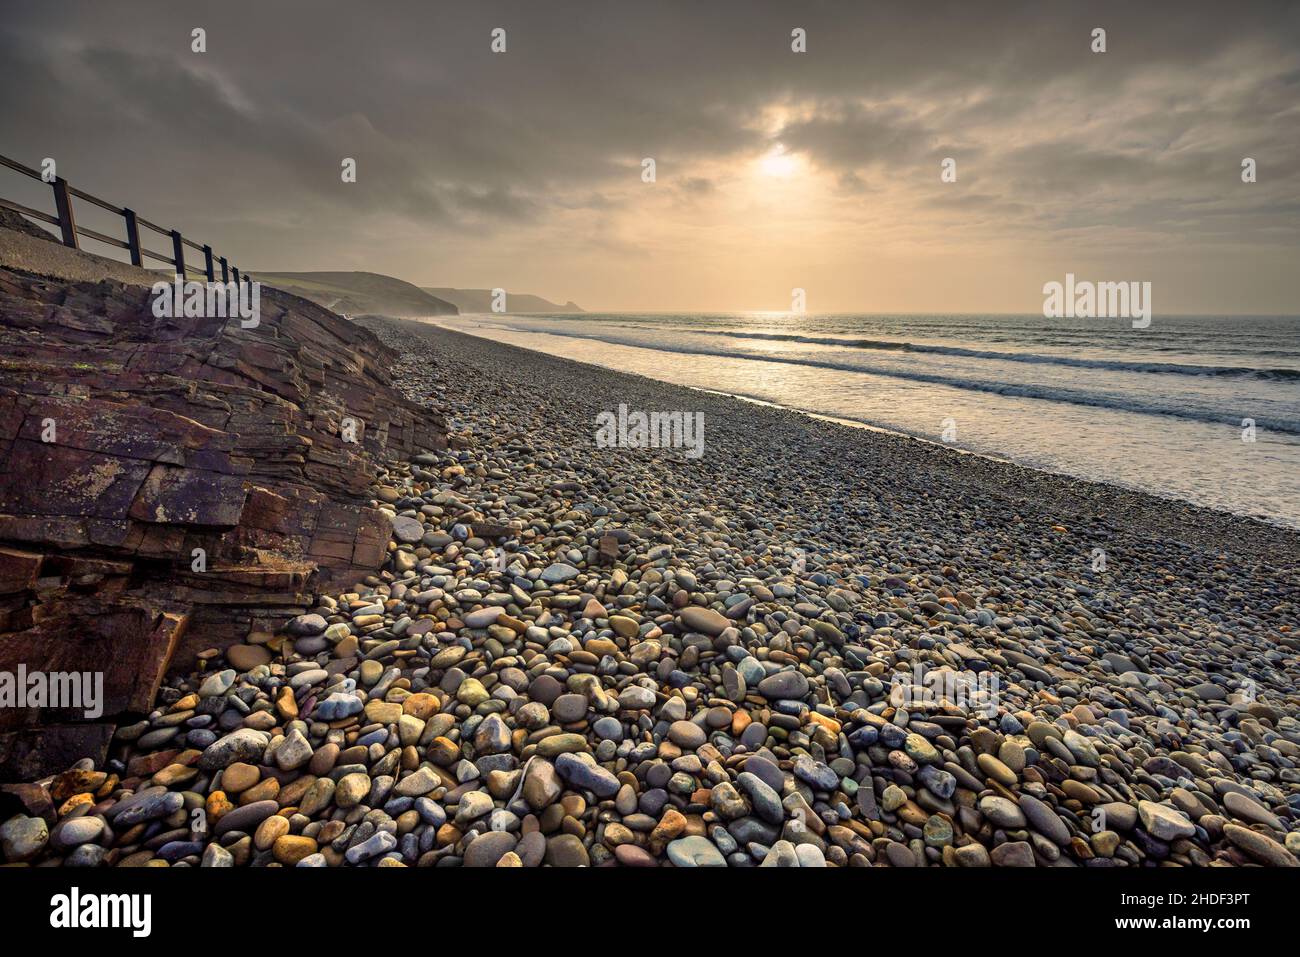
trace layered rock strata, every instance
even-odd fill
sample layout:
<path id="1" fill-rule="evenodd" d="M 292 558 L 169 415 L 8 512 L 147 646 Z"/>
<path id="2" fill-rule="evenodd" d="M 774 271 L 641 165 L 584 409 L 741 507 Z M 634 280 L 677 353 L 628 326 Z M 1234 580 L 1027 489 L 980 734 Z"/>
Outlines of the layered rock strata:
<path id="1" fill-rule="evenodd" d="M 157 275 L 116 264 L 100 282 L 85 279 L 103 260 L 46 243 L 37 229 L 0 229 L 0 520 L 0 669 L 104 673 L 103 716 L 87 722 L 84 710 L 0 707 L 0 780 L 28 779 L 47 767 L 102 753 L 117 715 L 147 711 L 172 659 L 192 662 L 196 650 L 270 638 L 279 624 L 306 609 L 320 584 L 348 585 L 382 565 L 390 538 L 390 521 L 367 499 L 378 461 L 446 448 L 443 420 L 397 393 L 388 377 L 394 355 L 368 331 L 313 303 L 263 287 L 258 325 L 246 329 L 237 318 L 156 318 L 149 290 Z"/>

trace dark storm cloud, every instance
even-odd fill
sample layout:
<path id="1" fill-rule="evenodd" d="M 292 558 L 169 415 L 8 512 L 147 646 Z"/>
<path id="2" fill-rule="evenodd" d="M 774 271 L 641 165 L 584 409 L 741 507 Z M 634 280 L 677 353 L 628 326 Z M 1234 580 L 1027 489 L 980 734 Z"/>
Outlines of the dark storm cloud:
<path id="1" fill-rule="evenodd" d="M 934 133 L 915 122 L 909 112 L 899 107 L 868 108 L 856 103 L 822 106 L 809 118 L 793 121 L 782 126 L 778 134 L 782 144 L 792 151 L 807 152 L 818 163 L 833 167 L 856 169 L 883 163 L 894 164 L 916 160 L 931 153 L 936 138 Z"/>
<path id="2" fill-rule="evenodd" d="M 1297 95 L 1300 88 L 1300 11 L 1287 3 L 911 4 L 748 2 L 338 2 L 51 2 L 7 9 L 0 31 L 0 151 L 32 164 L 56 155 L 66 176 L 91 191 L 211 229 L 215 240 L 241 243 L 249 258 L 277 259 L 290 239 L 303 263 L 356 258 L 355 237 L 400 228 L 457 234 L 458 242 L 481 242 L 523 223 L 541 227 L 582 210 L 614 217 L 645 156 L 657 158 L 660 179 L 703 201 L 714 191 L 709 165 L 747 160 L 779 142 L 835 176 L 847 201 L 866 201 L 919 169 L 936 181 L 940 157 L 955 156 L 971 195 L 923 198 L 927 207 L 1070 229 L 1109 223 L 1225 237 L 1261 230 L 1294 243 L 1294 232 L 1277 213 L 1299 197 Z M 1244 155 L 1258 155 L 1272 191 L 1232 213 L 1213 204 Z M 1109 52 L 1093 56 L 1087 49 L 1093 26 L 1106 26 Z M 357 158 L 356 186 L 340 188 L 341 158 Z M 508 54 L 489 53 L 489 30 L 507 28 Z M 808 30 L 808 54 L 790 54 L 790 29 Z M 190 30 L 205 27 L 209 52 L 191 53 Z"/>

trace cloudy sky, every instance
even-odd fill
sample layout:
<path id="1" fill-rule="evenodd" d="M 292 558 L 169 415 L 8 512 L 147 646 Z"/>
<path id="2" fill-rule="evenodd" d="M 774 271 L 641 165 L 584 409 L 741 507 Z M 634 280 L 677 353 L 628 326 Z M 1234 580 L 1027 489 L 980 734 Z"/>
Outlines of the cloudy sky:
<path id="1" fill-rule="evenodd" d="M 1039 311 L 1044 282 L 1065 277 L 1151 281 L 1156 313 L 1300 313 L 1300 5 L 1281 3 L 980 4 L 831 2 L 430 2 L 74 2 L 8 3 L 0 28 L 0 152 L 33 166 L 52 156 L 69 182 L 225 251 L 245 269 L 332 269 L 381 271 L 422 285 L 503 287 L 602 310 L 789 309 L 791 288 L 806 288 L 809 311 Z M 0 170 L 0 196 L 25 198 L 17 175 Z M 1242 183 L 1242 158 L 1257 160 L 1258 183 Z M 356 158 L 357 183 L 341 182 L 342 158 Z M 807 53 L 791 52 L 793 28 L 806 29 Z M 207 30 L 207 52 L 191 51 L 193 28 Z M 506 53 L 491 52 L 491 30 L 506 30 Z M 957 182 L 941 182 L 941 161 L 955 159 Z M 1106 29 L 1106 53 L 1090 51 L 1095 27 Z M 642 182 L 642 159 L 655 159 L 656 182 Z"/>

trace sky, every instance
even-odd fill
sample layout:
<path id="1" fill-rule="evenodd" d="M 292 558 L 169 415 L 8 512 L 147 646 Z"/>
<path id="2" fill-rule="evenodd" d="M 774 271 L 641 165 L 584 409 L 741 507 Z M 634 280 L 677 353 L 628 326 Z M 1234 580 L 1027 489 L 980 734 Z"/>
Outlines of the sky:
<path id="1" fill-rule="evenodd" d="M 5 1 L 0 26 L 0 152 L 34 167 L 50 156 L 69 183 L 223 250 L 246 270 L 369 270 L 429 286 L 503 288 L 608 311 L 787 310 L 798 287 L 810 312 L 1039 312 L 1050 280 L 1150 281 L 1155 313 L 1300 313 L 1300 5 L 1283 3 L 1107 3 L 625 2 L 371 0 L 192 3 Z M 0 196 L 26 201 L 21 177 L 0 168 Z M 1256 183 L 1241 181 L 1245 157 L 1256 161 Z M 356 182 L 342 182 L 343 159 L 356 160 Z M 791 50 L 794 29 L 806 31 L 806 53 Z M 1105 29 L 1106 52 L 1092 52 L 1094 28 Z M 192 50 L 194 28 L 206 30 L 206 52 Z M 940 178 L 945 158 L 955 161 L 955 182 Z M 491 50 L 496 28 L 505 31 L 505 53 Z M 644 159 L 654 159 L 654 182 L 645 182 Z"/>

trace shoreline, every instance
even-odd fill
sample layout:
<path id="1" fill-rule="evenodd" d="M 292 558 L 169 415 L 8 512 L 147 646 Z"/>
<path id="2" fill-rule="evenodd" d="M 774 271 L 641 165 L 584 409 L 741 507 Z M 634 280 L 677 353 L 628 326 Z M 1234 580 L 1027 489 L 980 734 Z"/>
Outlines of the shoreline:
<path id="1" fill-rule="evenodd" d="M 1283 567 L 1300 568 L 1300 529 L 1258 517 L 1205 506 L 1129 487 L 1031 467 L 995 455 L 951 446 L 905 432 L 727 392 L 671 383 L 634 372 L 625 372 L 594 363 L 571 359 L 488 338 L 445 325 L 436 317 L 429 320 L 365 317 L 429 328 L 451 335 L 487 343 L 492 349 L 513 350 L 532 361 L 532 357 L 648 383 L 664 391 L 667 408 L 687 408 L 680 402 L 673 404 L 671 395 L 706 395 L 763 410 L 855 434 L 879 435 L 900 443 L 913 443 L 937 453 L 948 453 L 989 465 L 982 477 L 994 479 L 1003 487 L 1013 487 L 1022 479 L 1037 487 L 1039 492 L 1059 497 L 1061 510 L 1084 505 L 1095 513 L 1108 511 L 1112 505 L 1129 517 L 1114 524 L 1118 532 L 1139 527 L 1173 544 L 1207 548 L 1229 548 L 1255 556 L 1274 555 L 1280 557 Z M 1162 524 L 1192 531 L 1187 539 L 1165 534 Z M 1116 500 L 1110 505 L 1102 502 L 1108 495 Z"/>
<path id="2" fill-rule="evenodd" d="M 850 417 L 819 412 L 741 393 L 657 379 L 652 376 L 644 376 L 665 386 L 732 398 L 744 402 L 783 410 L 809 418 L 842 426 L 906 438 L 942 449 L 1013 467 L 1037 475 L 1053 477 L 1069 483 L 1084 483 L 1164 502 L 1177 506 L 1255 523 L 1263 527 L 1290 532 L 1300 537 L 1300 520 L 1293 524 L 1269 515 L 1238 511 L 1212 504 L 1197 503 L 1172 492 L 1151 491 L 1134 484 L 1100 478 L 1090 478 L 1020 462 L 1002 454 L 948 444 L 927 436 Z M 454 334 L 472 336 L 498 345 L 515 347 L 528 354 L 564 358 L 553 353 L 505 342 L 498 342 L 487 335 L 463 330 L 447 324 L 447 317 L 422 317 L 409 320 L 420 324 L 431 325 Z M 577 364 L 627 375 L 644 375 L 638 372 L 625 372 L 612 366 L 585 360 L 569 359 Z M 502 318 L 494 314 L 471 314 L 457 318 Z M 648 347 L 624 345 L 620 347 L 652 353 L 656 351 Z M 1295 560 L 1300 561 L 1300 552 L 1294 552 Z"/>

